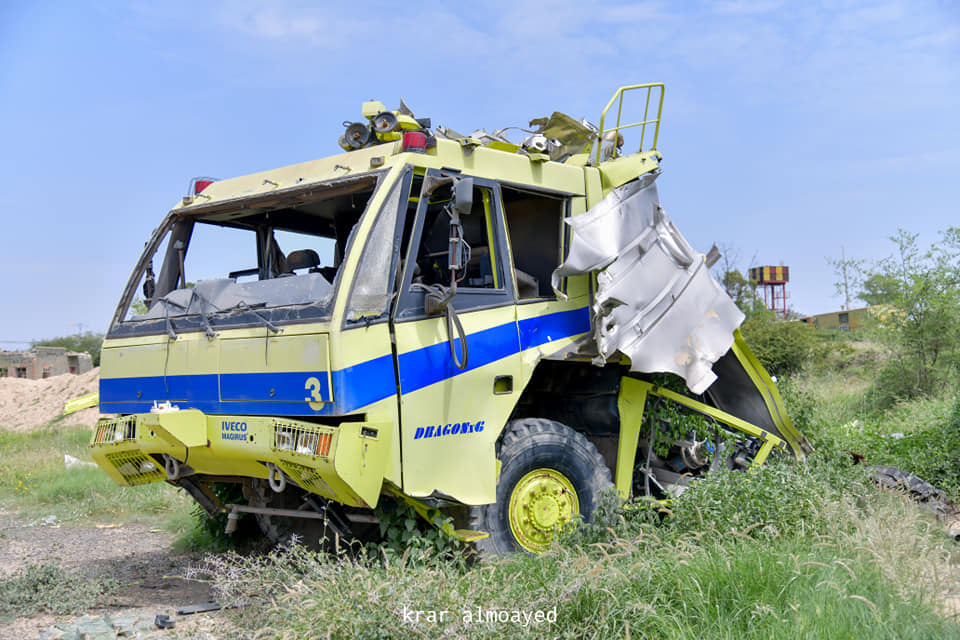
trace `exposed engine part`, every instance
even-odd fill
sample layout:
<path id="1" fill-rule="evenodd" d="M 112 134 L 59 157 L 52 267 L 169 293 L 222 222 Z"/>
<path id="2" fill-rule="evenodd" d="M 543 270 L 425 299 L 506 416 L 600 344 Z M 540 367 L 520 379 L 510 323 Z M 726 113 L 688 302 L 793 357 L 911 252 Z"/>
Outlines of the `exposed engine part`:
<path id="1" fill-rule="evenodd" d="M 675 445 L 679 447 L 679 453 L 668 462 L 669 466 L 679 472 L 691 471 L 699 469 L 707 465 L 710 461 L 710 457 L 716 450 L 713 444 L 706 440 L 693 442 L 687 441 L 678 441 Z"/>
<path id="2" fill-rule="evenodd" d="M 734 447 L 729 458 L 728 467 L 744 470 L 749 468 L 752 464 L 755 456 L 760 447 L 760 443 L 755 439 L 750 439 L 745 442 L 738 442 Z"/>

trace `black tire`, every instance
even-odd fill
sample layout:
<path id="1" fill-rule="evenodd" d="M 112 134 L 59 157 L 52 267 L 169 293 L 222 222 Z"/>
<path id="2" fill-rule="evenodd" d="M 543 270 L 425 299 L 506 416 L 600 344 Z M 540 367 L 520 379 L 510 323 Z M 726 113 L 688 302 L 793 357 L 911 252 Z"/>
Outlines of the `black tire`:
<path id="1" fill-rule="evenodd" d="M 953 506 L 949 501 L 945 492 L 916 475 L 895 467 L 878 465 L 871 468 L 871 477 L 882 487 L 906 492 L 910 497 L 930 510 L 942 521 L 955 510 Z"/>
<path id="2" fill-rule="evenodd" d="M 313 550 L 323 550 L 323 541 L 329 534 L 323 520 L 285 517 L 258 513 L 253 514 L 263 534 L 275 545 L 287 546 L 295 539 L 299 543 Z M 282 494 L 271 491 L 266 480 L 253 479 L 252 484 L 251 506 L 285 509 L 304 510 L 314 510 L 303 498 L 304 491 L 289 485 Z"/>
<path id="3" fill-rule="evenodd" d="M 253 514 L 263 535 L 275 545 L 288 546 L 294 539 L 300 544 L 314 551 L 343 551 L 354 543 L 378 539 L 378 525 L 352 525 L 347 518 L 343 508 L 336 504 L 291 485 L 279 494 L 271 490 L 266 480 L 253 479 L 250 486 L 249 501 L 251 506 L 310 511 L 316 511 L 318 507 L 325 510 L 328 519 L 288 517 L 265 514 Z"/>
<path id="4" fill-rule="evenodd" d="M 535 506 L 529 507 L 530 502 L 516 501 L 513 520 L 517 520 L 517 512 L 533 514 L 536 508 L 551 510 L 556 506 L 557 513 L 567 513 L 572 501 L 576 503 L 576 514 L 588 523 L 591 519 L 601 490 L 612 485 L 610 471 L 597 449 L 585 436 L 558 422 L 544 419 L 526 418 L 511 421 L 506 427 L 498 449 L 498 457 L 501 463 L 495 503 L 470 507 L 470 529 L 488 532 L 490 536 L 473 544 L 481 557 L 499 556 L 520 550 L 535 551 L 543 550 L 530 543 L 533 538 L 526 538 L 527 545 L 521 542 L 511 527 L 511 498 L 517 489 L 520 496 L 532 495 L 532 483 L 538 483 L 537 474 L 546 474 L 546 487 L 557 486 L 561 475 L 572 486 L 575 495 L 571 497 L 566 489 L 557 489 L 557 499 L 544 487 L 534 496 Z M 530 525 L 525 529 L 537 528 L 536 535 L 553 535 L 547 528 Z"/>

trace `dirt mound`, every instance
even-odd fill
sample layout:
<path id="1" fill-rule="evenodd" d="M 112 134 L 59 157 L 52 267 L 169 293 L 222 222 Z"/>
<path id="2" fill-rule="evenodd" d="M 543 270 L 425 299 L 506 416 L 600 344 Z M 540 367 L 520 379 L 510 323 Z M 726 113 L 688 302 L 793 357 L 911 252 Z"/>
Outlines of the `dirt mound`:
<path id="1" fill-rule="evenodd" d="M 38 380 L 4 377 L 0 379 L 0 430 L 15 431 L 27 431 L 39 428 L 62 415 L 65 404 L 68 400 L 99 391 L 99 367 L 80 375 L 67 374 Z M 73 413 L 64 419 L 63 425 L 80 425 L 92 427 L 100 415 L 97 407 Z"/>

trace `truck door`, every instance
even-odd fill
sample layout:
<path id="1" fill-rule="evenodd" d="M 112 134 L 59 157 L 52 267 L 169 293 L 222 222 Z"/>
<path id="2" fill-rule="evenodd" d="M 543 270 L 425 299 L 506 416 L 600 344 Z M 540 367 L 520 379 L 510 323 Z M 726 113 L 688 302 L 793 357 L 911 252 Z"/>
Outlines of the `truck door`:
<path id="1" fill-rule="evenodd" d="M 456 331 L 450 337 L 446 314 L 428 315 L 424 306 L 428 287 L 451 285 L 448 264 L 450 219 L 444 208 L 452 196 L 452 188 L 442 187 L 428 197 L 421 193 L 403 268 L 402 284 L 393 317 L 400 399 L 403 487 L 408 495 L 425 496 L 437 491 L 468 503 L 492 502 L 495 497 L 496 471 L 494 444 L 515 404 L 521 370 L 519 338 L 514 305 L 515 298 L 501 208 L 498 184 L 475 177 L 472 212 L 461 217 L 463 236 L 471 250 L 465 271 L 458 275 L 457 292 L 451 303 L 467 337 L 465 352 Z M 466 365 L 458 368 L 456 355 L 466 354 Z M 439 175 L 439 171 L 431 170 L 427 175 Z"/>

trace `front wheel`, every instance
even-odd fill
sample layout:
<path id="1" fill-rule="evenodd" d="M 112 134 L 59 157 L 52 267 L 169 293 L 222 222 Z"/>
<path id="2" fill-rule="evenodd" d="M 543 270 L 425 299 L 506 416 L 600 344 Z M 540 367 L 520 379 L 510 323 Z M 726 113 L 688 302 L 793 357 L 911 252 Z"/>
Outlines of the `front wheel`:
<path id="1" fill-rule="evenodd" d="M 545 419 L 525 418 L 512 421 L 507 425 L 498 453 L 501 464 L 495 503 L 471 508 L 471 529 L 490 532 L 489 537 L 475 543 L 480 555 L 501 555 L 521 549 L 530 552 L 542 552 L 549 548 L 558 531 L 579 516 L 585 521 L 590 522 L 601 489 L 612 485 L 610 471 L 596 448 L 586 437 L 563 424 Z"/>

